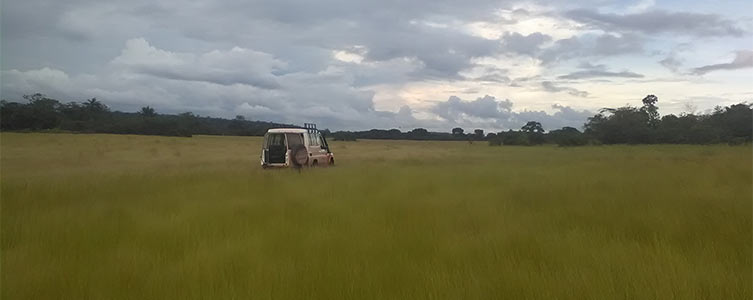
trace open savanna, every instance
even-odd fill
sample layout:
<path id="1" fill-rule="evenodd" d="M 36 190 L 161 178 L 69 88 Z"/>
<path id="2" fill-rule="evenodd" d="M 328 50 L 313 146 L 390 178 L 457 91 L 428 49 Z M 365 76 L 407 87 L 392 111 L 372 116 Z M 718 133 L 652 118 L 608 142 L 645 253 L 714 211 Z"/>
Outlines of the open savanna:
<path id="1" fill-rule="evenodd" d="M 398 299 L 750 299 L 752 291 L 752 146 L 697 146 L 491 147 L 484 143 L 400 141 L 332 142 L 338 165 L 334 168 L 294 170 L 262 170 L 259 165 L 260 138 L 205 136 L 186 138 L 136 136 L 3 133 L 0 137 L 2 299 Z"/>

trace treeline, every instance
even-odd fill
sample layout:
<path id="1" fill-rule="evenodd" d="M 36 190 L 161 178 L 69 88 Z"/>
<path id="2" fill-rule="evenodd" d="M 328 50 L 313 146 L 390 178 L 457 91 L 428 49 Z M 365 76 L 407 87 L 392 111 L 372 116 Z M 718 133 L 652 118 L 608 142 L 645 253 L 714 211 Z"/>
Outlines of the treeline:
<path id="1" fill-rule="evenodd" d="M 449 141 L 489 141 L 490 145 L 535 145 L 549 143 L 559 143 L 564 144 L 568 143 L 573 145 L 580 144 L 587 144 L 588 141 L 582 133 L 575 128 L 569 127 L 545 133 L 543 128 L 539 122 L 530 121 L 518 131 L 511 130 L 497 133 L 489 133 L 485 135 L 483 129 L 476 129 L 471 133 L 465 133 L 462 128 L 453 128 L 451 133 L 441 132 L 430 132 L 423 128 L 417 128 L 407 132 L 402 132 L 398 129 L 383 130 L 379 129 L 374 129 L 366 131 L 337 131 L 330 134 L 334 140 L 345 141 L 355 141 L 359 139 L 407 140 L 426 140 Z"/>
<path id="2" fill-rule="evenodd" d="M 466 141 L 487 141 L 491 145 L 526 145 L 557 144 L 563 146 L 575 146 L 591 144 L 712 144 L 721 143 L 738 144 L 751 142 L 753 131 L 753 104 L 742 103 L 724 107 L 717 107 L 709 114 L 688 114 L 660 116 L 657 104 L 659 99 L 652 94 L 643 98 L 641 107 L 604 108 L 596 115 L 587 119 L 583 131 L 570 127 L 546 131 L 538 121 L 529 121 L 519 129 L 485 134 L 480 128 L 466 134 L 462 128 L 454 128 L 449 132 L 431 132 L 423 128 L 418 128 L 405 132 L 398 129 L 358 131 L 339 131 L 332 133 L 324 129 L 324 134 L 336 140 L 353 141 L 360 139 L 443 140 Z M 148 106 L 135 113 L 112 111 L 104 104 L 94 98 L 81 102 L 62 103 L 41 94 L 25 95 L 26 103 L 0 101 L 0 131 L 20 131 L 57 130 L 88 133 L 140 134 L 150 135 L 189 136 L 196 134 L 221 135 L 260 136 L 271 128 L 299 126 L 248 120 L 239 115 L 233 120 L 198 116 L 189 112 L 176 115 L 156 113 L 154 109 Z"/>
<path id="3" fill-rule="evenodd" d="M 5 100 L 0 101 L 0 130 L 7 131 L 21 131 L 58 130 L 75 132 L 90 133 L 135 134 L 190 137 L 195 134 L 255 136 L 264 135 L 268 129 L 283 127 L 297 127 L 292 125 L 246 120 L 241 115 L 232 120 L 208 117 L 201 117 L 189 112 L 176 115 L 156 113 L 154 109 L 148 106 L 135 113 L 112 111 L 106 105 L 94 98 L 81 102 L 74 102 L 64 103 L 41 94 L 25 95 L 26 103 L 9 102 Z"/>
<path id="4" fill-rule="evenodd" d="M 331 135 L 335 140 L 346 141 L 354 141 L 358 139 L 373 139 L 396 140 L 435 140 L 448 141 L 457 140 L 464 141 L 468 140 L 473 141 L 478 141 L 485 140 L 483 130 L 477 129 L 474 134 L 463 134 L 461 128 L 459 133 L 431 132 L 423 128 L 417 128 L 407 132 L 402 132 L 398 129 L 383 130 L 381 129 L 373 129 L 366 131 L 337 131 L 332 133 Z"/>
<path id="5" fill-rule="evenodd" d="M 557 144 L 563 146 L 576 146 L 592 144 L 715 144 L 719 143 L 738 144 L 750 142 L 753 134 L 753 112 L 751 104 L 742 103 L 724 107 L 717 107 L 709 114 L 688 114 L 660 116 L 658 110 L 658 97 L 649 94 L 642 100 L 643 105 L 639 107 L 606 108 L 587 120 L 582 131 L 572 127 L 565 127 L 547 132 L 538 121 L 529 121 L 518 130 L 511 130 L 495 133 L 484 134 L 483 130 L 477 129 L 467 135 L 462 128 L 454 128 L 451 133 L 429 132 L 421 127 L 404 133 L 397 129 L 360 131 L 355 132 L 339 131 L 332 134 L 335 140 L 353 141 L 359 139 L 397 139 L 420 140 L 454 140 L 471 141 L 486 140 L 491 146 L 508 145 L 526 145 Z"/>
<path id="6" fill-rule="evenodd" d="M 545 133 L 540 123 L 533 121 L 529 122 L 518 131 L 509 131 L 487 136 L 490 145 L 537 145 L 547 143 L 553 143 L 563 146 L 575 146 L 591 144 L 716 144 L 720 143 L 739 144 L 751 142 L 753 134 L 753 112 L 751 104 L 742 103 L 724 107 L 717 107 L 709 114 L 683 114 L 679 116 L 671 114 L 660 117 L 657 106 L 658 98 L 653 95 L 648 95 L 642 101 L 643 105 L 639 107 L 626 106 L 614 109 L 610 108 L 602 109 L 597 115 L 590 117 L 584 125 L 585 130 L 583 132 L 571 127 L 566 127 Z"/>
<path id="7" fill-rule="evenodd" d="M 600 113 L 590 118 L 584 126 L 586 135 L 604 144 L 649 144 L 658 143 L 681 144 L 709 144 L 722 143 L 739 144 L 751 141 L 753 133 L 753 115 L 752 104 L 744 103 L 735 104 L 727 107 L 717 107 L 709 114 L 683 114 L 679 116 L 670 114 L 660 117 L 657 106 L 658 98 L 653 95 L 648 95 L 642 101 L 644 106 L 638 107 L 624 107 L 613 109 L 602 109 Z"/>

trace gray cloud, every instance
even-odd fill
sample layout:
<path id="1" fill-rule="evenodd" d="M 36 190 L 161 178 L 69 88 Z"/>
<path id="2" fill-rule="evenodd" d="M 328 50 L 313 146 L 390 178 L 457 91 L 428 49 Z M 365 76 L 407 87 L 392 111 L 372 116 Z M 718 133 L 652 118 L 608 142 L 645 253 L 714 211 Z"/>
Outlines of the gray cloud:
<path id="1" fill-rule="evenodd" d="M 497 101 L 494 97 L 486 95 L 473 101 L 464 101 L 455 96 L 451 96 L 447 101 L 436 104 L 431 111 L 441 117 L 447 120 L 454 121 L 458 119 L 461 115 L 465 115 L 473 117 L 486 118 L 503 118 L 511 113 L 512 103 L 510 100 Z"/>
<path id="2" fill-rule="evenodd" d="M 417 1 L 409 3 L 380 3 L 365 1 L 326 0 L 315 3 L 303 3 L 299 1 L 205 1 L 201 5 L 183 0 L 113 2 L 86 0 L 64 1 L 40 0 L 4 2 L 2 13 L 4 67 L 20 69 L 54 67 L 78 73 L 82 65 L 100 66 L 118 50 L 123 41 L 140 35 L 162 47 L 166 45 L 177 51 L 192 52 L 235 46 L 273 54 L 278 58 L 289 63 L 289 70 L 314 72 L 326 69 L 331 61 L 331 51 L 361 45 L 367 48 L 366 58 L 373 61 L 388 61 L 398 58 L 412 59 L 418 62 L 421 68 L 413 71 L 413 78 L 457 78 L 457 72 L 470 66 L 472 58 L 493 55 L 499 47 L 499 42 L 469 35 L 456 25 L 469 21 L 492 20 L 496 18 L 494 10 L 508 6 L 506 2 L 481 0 L 462 5 L 444 1 Z M 41 43 L 55 47 L 38 47 Z M 31 50 L 33 57 L 26 60 Z M 36 18 L 46 20 L 40 23 Z"/>
<path id="3" fill-rule="evenodd" d="M 570 73 L 566 75 L 562 75 L 557 77 L 559 79 L 581 79 L 596 78 L 607 77 L 630 78 L 643 78 L 644 76 L 640 74 L 628 71 L 614 72 L 602 70 L 583 70 Z"/>
<path id="4" fill-rule="evenodd" d="M 478 77 L 470 79 L 474 81 L 484 82 L 503 83 L 508 84 L 506 83 L 511 83 L 511 79 L 507 76 L 499 74 L 489 74 Z"/>
<path id="5" fill-rule="evenodd" d="M 600 57 L 639 53 L 643 52 L 643 47 L 645 39 L 634 34 L 602 34 L 598 35 L 589 35 L 575 36 L 570 38 L 558 40 L 550 47 L 545 49 L 539 57 L 544 63 L 548 63 L 576 58 L 589 57 Z"/>
<path id="6" fill-rule="evenodd" d="M 403 109 L 397 113 L 375 109 L 373 103 L 374 92 L 355 89 L 349 86 L 347 80 L 338 76 L 326 78 L 303 74 L 287 75 L 280 78 L 281 89 L 274 90 L 262 89 L 246 84 L 223 85 L 208 82 L 158 77 L 147 74 L 135 73 L 71 76 L 59 70 L 43 69 L 22 72 L 17 70 L 3 71 L 3 96 L 9 100 L 16 100 L 29 91 L 37 91 L 63 101 L 80 101 L 94 96 L 115 109 L 127 111 L 136 111 L 142 106 L 148 105 L 163 113 L 176 113 L 190 111 L 198 114 L 225 117 L 243 115 L 250 119 L 292 123 L 296 124 L 306 121 L 318 123 L 322 128 L 347 129 L 385 128 L 393 126 L 416 126 L 424 124 Z"/>
<path id="7" fill-rule="evenodd" d="M 434 78 L 457 78 L 457 73 L 472 66 L 471 59 L 481 57 L 490 56 L 499 51 L 499 42 L 472 36 L 453 29 L 443 28 L 435 28 L 420 24 L 395 24 L 387 28 L 380 28 L 374 27 L 375 31 L 368 35 L 368 39 L 358 41 L 368 49 L 365 56 L 368 61 L 382 61 L 400 58 L 414 59 L 420 63 L 423 68 L 412 74 L 417 78 L 427 77 Z"/>
<path id="8" fill-rule="evenodd" d="M 537 32 L 527 35 L 516 33 L 507 32 L 501 39 L 503 44 L 502 49 L 505 51 L 520 54 L 535 56 L 540 50 L 541 45 L 551 40 L 551 36 Z"/>
<path id="9" fill-rule="evenodd" d="M 508 84 L 512 81 L 508 75 L 509 71 L 510 70 L 493 67 L 486 67 L 480 69 L 483 75 L 476 77 L 465 77 L 464 79 L 478 82 L 497 83 L 501 83 Z"/>
<path id="10" fill-rule="evenodd" d="M 134 72 L 168 79 L 206 82 L 224 85 L 244 84 L 267 89 L 280 88 L 273 73 L 278 72 L 286 67 L 285 63 L 275 59 L 271 54 L 236 47 L 228 51 L 213 51 L 198 56 L 188 53 L 177 53 L 161 50 L 151 46 L 145 39 L 133 39 L 128 41 L 120 56 L 117 57 L 110 63 L 115 66 L 128 68 Z"/>
<path id="11" fill-rule="evenodd" d="M 702 75 L 713 71 L 722 70 L 731 70 L 747 68 L 753 68 L 753 51 L 749 50 L 740 50 L 735 53 L 735 57 L 732 62 L 728 63 L 717 64 L 707 65 L 699 67 L 692 69 L 691 73 L 697 75 Z"/>
<path id="12" fill-rule="evenodd" d="M 630 34 L 615 35 L 613 34 L 604 34 L 597 37 L 594 43 L 593 55 L 601 55 L 605 56 L 612 55 L 616 55 L 628 53 L 635 53 L 643 51 L 643 46 L 644 40 L 638 36 Z"/>
<path id="13" fill-rule="evenodd" d="M 413 116 L 413 109 L 406 105 L 402 106 L 398 112 L 382 111 L 374 108 L 372 92 L 358 90 L 347 86 L 347 80 L 337 75 L 326 77 L 300 73 L 284 75 L 279 78 L 283 89 L 267 90 L 244 84 L 226 85 L 196 81 L 170 79 L 137 73 L 97 76 L 71 76 L 61 71 L 52 69 L 43 69 L 23 72 L 15 70 L 3 71 L 3 94 L 10 99 L 18 98 L 28 90 L 38 91 L 65 101 L 96 97 L 116 109 L 135 111 L 141 106 L 149 105 L 164 113 L 191 111 L 198 114 L 231 117 L 242 114 L 250 119 L 292 123 L 307 121 L 319 123 L 320 127 L 341 130 L 360 130 L 372 128 L 400 128 L 404 130 L 421 127 L 439 131 L 446 131 L 455 126 L 493 130 L 518 129 L 529 120 L 541 121 L 547 129 L 555 129 L 564 126 L 580 127 L 592 113 L 585 110 L 581 111 L 566 106 L 554 105 L 552 114 L 542 111 L 513 111 L 513 103 L 509 100 L 498 100 L 490 95 L 471 101 L 466 101 L 454 96 L 431 107 L 428 111 L 438 116 L 443 120 L 417 119 Z"/>
<path id="14" fill-rule="evenodd" d="M 496 129 L 518 129 L 528 121 L 539 121 L 548 130 L 569 126 L 579 128 L 585 123 L 585 119 L 594 115 L 586 110 L 577 110 L 570 107 L 555 104 L 551 107 L 556 110 L 553 114 L 542 111 L 523 111 L 519 112 L 513 111 L 513 102 L 508 99 L 499 100 L 492 96 L 487 95 L 476 99 L 468 101 L 452 95 L 448 100 L 438 103 L 430 110 L 454 126 Z"/>
<path id="15" fill-rule="evenodd" d="M 579 90 L 574 88 L 568 87 L 559 86 L 554 83 L 550 81 L 541 81 L 541 85 L 544 91 L 555 93 L 562 92 L 566 92 L 572 96 L 583 97 L 587 97 L 589 92 Z"/>
<path id="16" fill-rule="evenodd" d="M 412 118 L 409 107 L 397 113 L 374 109 L 373 91 L 359 89 L 352 86 L 353 77 L 350 72 L 312 73 L 298 72 L 273 75 L 274 71 L 285 67 L 285 63 L 268 54 L 248 49 L 234 48 L 227 51 L 214 50 L 199 54 L 166 51 L 152 46 L 143 39 L 134 39 L 128 43 L 122 53 L 109 63 L 110 67 L 102 73 L 71 75 L 59 70 L 47 68 L 26 71 L 10 70 L 2 72 L 2 86 L 3 96 L 10 100 L 20 99 L 21 95 L 32 92 L 41 92 L 64 101 L 79 100 L 92 97 L 96 97 L 116 109 L 135 111 L 141 106 L 149 105 L 161 112 L 171 113 L 189 111 L 204 115 L 231 117 L 240 114 L 252 119 L 294 123 L 309 121 L 317 122 L 323 127 L 343 129 L 360 129 L 398 125 L 411 126 L 420 122 Z M 259 84 L 259 78 L 272 78 L 275 83 L 275 89 Z"/>
<path id="17" fill-rule="evenodd" d="M 577 9 L 568 12 L 564 15 L 574 20 L 594 27 L 608 30 L 629 31 L 635 31 L 653 34 L 658 33 L 677 33 L 701 36 L 741 36 L 746 32 L 735 23 L 719 15 L 682 12 L 670 12 L 662 10 L 653 10 L 639 13 L 622 15 L 607 13 L 600 13 L 596 11 L 587 9 Z"/>
<path id="18" fill-rule="evenodd" d="M 683 62 L 675 56 L 671 55 L 659 61 L 660 64 L 671 71 L 675 73 L 679 72 L 679 69 L 683 66 Z"/>

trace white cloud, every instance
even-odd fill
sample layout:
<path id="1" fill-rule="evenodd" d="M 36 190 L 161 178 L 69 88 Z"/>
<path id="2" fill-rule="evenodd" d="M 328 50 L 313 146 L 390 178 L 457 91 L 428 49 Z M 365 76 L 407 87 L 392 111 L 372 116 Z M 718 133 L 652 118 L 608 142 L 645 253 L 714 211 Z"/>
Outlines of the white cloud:
<path id="1" fill-rule="evenodd" d="M 363 60 L 364 58 L 361 54 L 342 50 L 334 50 L 333 53 L 334 58 L 341 61 L 360 64 Z"/>
<path id="2" fill-rule="evenodd" d="M 487 21 L 471 22 L 466 25 L 468 31 L 472 34 L 489 39 L 498 39 L 508 32 L 512 32 L 524 35 L 529 35 L 537 33 L 549 36 L 556 40 L 559 39 L 569 38 L 582 33 L 582 30 L 577 22 L 557 16 L 552 8 L 528 3 L 516 5 L 509 9 L 502 9 L 497 11 L 498 19 Z"/>
<path id="3" fill-rule="evenodd" d="M 548 130 L 560 128 L 566 126 L 581 128 L 587 117 L 593 116 L 593 113 L 586 110 L 579 111 L 570 107 L 557 104 L 550 106 L 556 112 L 552 114 L 543 111 L 527 110 L 517 112 L 513 110 L 513 103 L 510 99 L 499 100 L 492 96 L 487 95 L 468 101 L 452 95 L 447 101 L 439 102 L 430 109 L 443 119 L 455 125 L 465 127 L 480 127 L 486 129 L 518 129 L 529 121 L 539 121 Z"/>

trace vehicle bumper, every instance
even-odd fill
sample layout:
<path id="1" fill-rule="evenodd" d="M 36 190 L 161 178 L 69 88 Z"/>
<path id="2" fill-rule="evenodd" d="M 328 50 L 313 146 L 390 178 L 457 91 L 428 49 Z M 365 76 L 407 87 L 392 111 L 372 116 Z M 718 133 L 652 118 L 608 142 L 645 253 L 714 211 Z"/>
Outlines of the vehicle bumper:
<path id="1" fill-rule="evenodd" d="M 261 164 L 262 168 L 286 168 L 290 166 L 286 163 L 263 163 Z"/>

